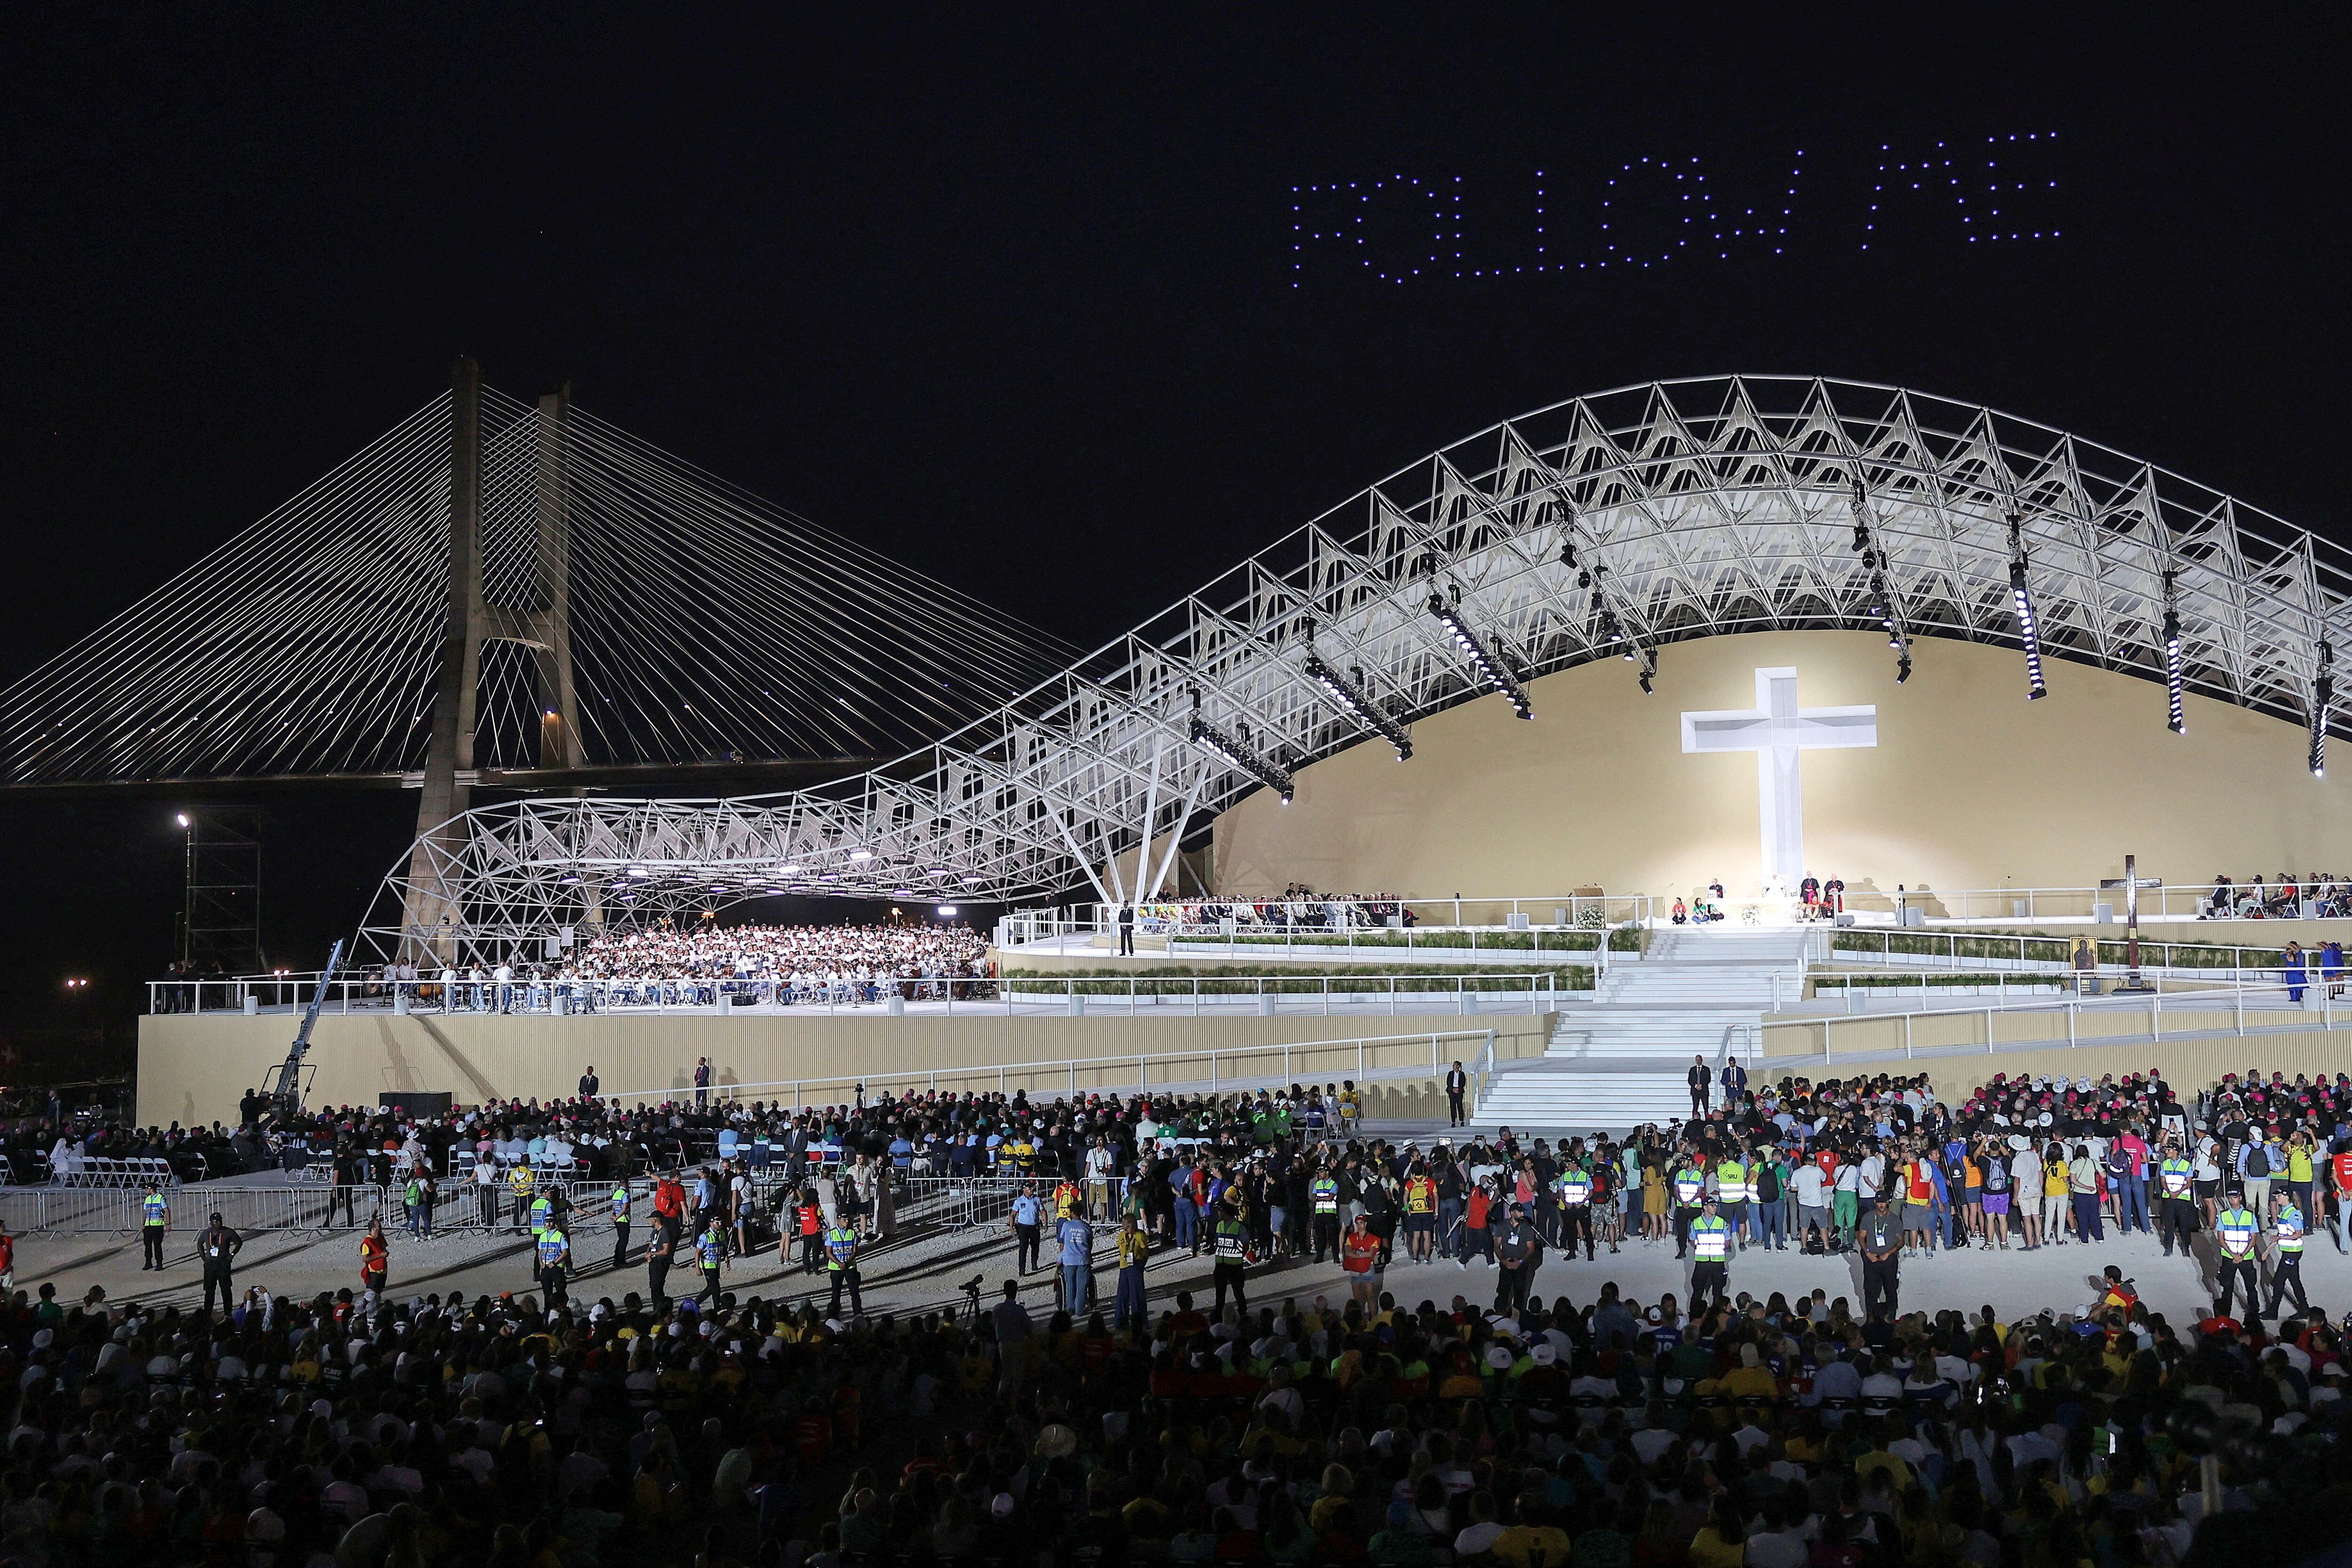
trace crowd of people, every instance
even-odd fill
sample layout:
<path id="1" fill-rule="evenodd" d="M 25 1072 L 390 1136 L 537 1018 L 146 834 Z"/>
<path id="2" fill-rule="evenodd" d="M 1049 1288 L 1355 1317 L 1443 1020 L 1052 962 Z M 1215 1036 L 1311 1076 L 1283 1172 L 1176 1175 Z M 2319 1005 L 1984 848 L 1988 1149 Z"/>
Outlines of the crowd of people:
<path id="1" fill-rule="evenodd" d="M 2334 873 L 2315 872 L 2301 876 L 2284 870 L 2267 884 L 2259 873 L 2243 882 L 2235 882 L 2225 873 L 2217 874 L 2212 889 L 2200 905 L 2200 918 L 2279 919 L 2300 918 L 2306 904 L 2316 918 L 2341 918 L 2352 913 L 2352 880 Z"/>
<path id="2" fill-rule="evenodd" d="M 1156 900 L 1135 906 L 1137 924 L 1154 935 L 1176 929 L 1198 932 L 1222 931 L 1225 922 L 1233 921 L 1237 932 L 1339 930 L 1386 926 L 1392 919 L 1404 928 L 1418 924 L 1418 916 L 1394 893 L 1323 893 L 1295 881 L 1276 897 L 1265 899 L 1200 899 L 1185 900 Z"/>
<path id="3" fill-rule="evenodd" d="M 2217 1490 L 2224 1512 L 2279 1502 L 2328 1475 L 2346 1415 L 2344 1332 L 2315 1308 L 2167 1320 L 2115 1268 L 2092 1300 L 2008 1322 L 1990 1308 L 1905 1311 L 1890 1289 L 1759 1295 L 1729 1288 L 1746 1247 L 1858 1247 L 1877 1266 L 1948 1247 L 2071 1244 L 2140 1220 L 2144 1171 L 2165 1203 L 2168 1147 L 2211 1149 L 2184 1203 L 2218 1245 L 2258 1184 L 2315 1218 L 2346 1184 L 2330 1164 L 2352 1131 L 2352 1079 L 2240 1073 L 2184 1097 L 2153 1072 L 2096 1081 L 1999 1078 L 1948 1103 L 1919 1078 L 1735 1083 L 1684 1122 L 1621 1139 L 1406 1141 L 1371 1136 L 1337 1087 L 1195 1099 L 887 1096 L 814 1112 L 715 1099 L 650 1108 L 513 1101 L 415 1124 L 390 1111 L 320 1111 L 280 1134 L 399 1145 L 412 1169 L 464 1146 L 492 1158 L 616 1149 L 664 1170 L 646 1225 L 646 1288 L 563 1277 L 605 1214 L 533 1215 L 536 1290 L 410 1295 L 381 1283 L 291 1301 L 253 1287 L 199 1310 L 18 1291 L 0 1310 L 0 1393 L 10 1435 L 0 1555 L 37 1567 L 244 1561 L 259 1568 L 571 1568 L 625 1559 L 725 1563 L 1447 1563 L 1553 1568 L 2116 1568 L 2179 1563 L 2208 1505 L 2196 1457 L 2216 1423 L 2237 1429 Z M 1011 1174 L 1012 1273 L 992 1305 L 861 1312 L 856 1269 L 889 1235 L 889 1174 L 918 1163 Z M 728 1292 L 718 1260 L 747 1247 L 726 1172 L 761 1135 L 786 1169 L 775 1247 L 824 1285 L 798 1302 Z M 2051 1236 L 2000 1235 L 1996 1181 L 2054 1141 L 2093 1163 Z M 1542 1273 L 1546 1255 L 1647 1245 L 1691 1251 L 1694 1289 L 1633 1300 L 1600 1268 Z M 1144 1294 L 1145 1267 L 1172 1250 L 1213 1257 L 1212 1289 Z M 1285 1289 L 1276 1260 L 1338 1257 L 1346 1290 Z M 735 1160 L 700 1170 L 699 1134 L 732 1131 Z M 1051 1304 L 1023 1299 L 1030 1268 L 1055 1271 Z M 1118 1278 L 1108 1311 L 1092 1290 L 1097 1258 Z"/>
<path id="4" fill-rule="evenodd" d="M 784 926 L 701 921 L 680 925 L 667 920 L 628 931 L 590 936 L 562 958 L 539 962 L 441 963 L 396 959 L 383 966 L 374 981 L 380 994 L 403 994 L 414 1004 L 457 1012 L 538 1012 L 562 1005 L 585 1012 L 606 1006 L 713 1005 L 720 995 L 779 1005 L 874 1004 L 893 991 L 909 1000 L 945 996 L 951 987 L 956 1001 L 994 996 L 988 942 L 966 924 L 903 921 L 861 925 Z"/>

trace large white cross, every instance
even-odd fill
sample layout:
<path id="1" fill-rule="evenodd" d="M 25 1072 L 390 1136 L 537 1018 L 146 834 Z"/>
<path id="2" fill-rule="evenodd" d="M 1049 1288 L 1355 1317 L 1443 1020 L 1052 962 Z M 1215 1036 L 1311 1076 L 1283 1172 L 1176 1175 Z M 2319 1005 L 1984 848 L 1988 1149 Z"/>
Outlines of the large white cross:
<path id="1" fill-rule="evenodd" d="M 1803 749 L 1875 747 L 1875 706 L 1801 709 L 1795 668 L 1761 668 L 1755 669 L 1757 709 L 1749 710 L 1690 711 L 1680 714 L 1684 752 L 1755 752 L 1758 755 L 1762 870 L 1767 886 L 1778 879 L 1793 888 L 1804 874 L 1800 757 Z"/>

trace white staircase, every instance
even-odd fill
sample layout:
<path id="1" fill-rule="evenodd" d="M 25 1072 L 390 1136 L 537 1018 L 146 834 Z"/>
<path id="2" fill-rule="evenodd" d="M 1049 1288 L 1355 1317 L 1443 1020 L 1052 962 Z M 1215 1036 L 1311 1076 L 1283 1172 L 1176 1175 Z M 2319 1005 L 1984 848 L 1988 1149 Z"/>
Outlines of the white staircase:
<path id="1" fill-rule="evenodd" d="M 1701 928 L 1656 931 L 1646 956 L 1612 963 L 1598 984 L 1593 1004 L 1559 1013 L 1544 1058 L 1493 1076 L 1471 1121 L 1475 1128 L 1511 1127 L 1517 1131 L 1622 1131 L 1646 1121 L 1673 1122 L 1689 1114 L 1686 1072 L 1695 1054 L 1718 1073 L 1727 1051 L 1753 1068 L 1764 1013 L 1801 995 L 1808 945 L 1814 933 L 1801 930 L 1729 930 Z"/>

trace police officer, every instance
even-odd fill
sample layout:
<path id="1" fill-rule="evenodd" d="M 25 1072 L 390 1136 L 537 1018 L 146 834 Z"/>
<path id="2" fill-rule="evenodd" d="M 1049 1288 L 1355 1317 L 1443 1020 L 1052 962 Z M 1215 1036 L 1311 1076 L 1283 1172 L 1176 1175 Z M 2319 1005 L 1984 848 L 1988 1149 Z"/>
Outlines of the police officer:
<path id="1" fill-rule="evenodd" d="M 1244 1274 L 1247 1253 L 1247 1227 L 1234 1205 L 1234 1194 L 1229 1193 L 1213 1231 L 1213 1254 L 1214 1314 L 1221 1316 L 1229 1289 L 1238 1310 L 1245 1313 Z"/>
<path id="2" fill-rule="evenodd" d="M 611 1215 L 615 1237 L 613 1265 L 615 1268 L 625 1267 L 627 1262 L 632 1196 L 626 1176 L 619 1178 L 609 1197 Z"/>
<path id="3" fill-rule="evenodd" d="M 1730 1225 L 1717 1213 L 1717 1201 L 1712 1194 L 1703 1199 L 1701 1212 L 1688 1221 L 1688 1243 L 1695 1261 L 1690 1288 L 1690 1313 L 1694 1322 L 1705 1312 L 1710 1294 L 1717 1302 L 1727 1301 L 1727 1267 L 1732 1243 Z"/>
<path id="4" fill-rule="evenodd" d="M 859 1216 L 853 1211 L 843 1216 L 844 1221 L 829 1227 L 824 1232 L 827 1270 L 831 1278 L 831 1300 L 827 1314 L 838 1319 L 844 1286 L 847 1288 L 853 1315 L 862 1315 L 859 1272 L 856 1265 L 861 1237 L 856 1226 Z"/>
<path id="5" fill-rule="evenodd" d="M 1554 1183 L 1561 1216 L 1560 1226 L 1562 1256 L 1572 1258 L 1580 1235 L 1589 1261 L 1595 1258 L 1591 1207 L 1592 1180 L 1590 1171 L 1577 1159 L 1564 1163 Z"/>
<path id="6" fill-rule="evenodd" d="M 707 1303 L 715 1304 L 719 1294 L 720 1272 L 728 1253 L 728 1237 L 722 1217 L 714 1215 L 705 1231 L 696 1240 L 696 1255 L 705 1283 L 702 1294 Z"/>
<path id="7" fill-rule="evenodd" d="M 221 1213 L 210 1214 L 208 1227 L 199 1239 L 198 1249 L 202 1264 L 205 1292 L 204 1310 L 210 1313 L 215 1290 L 217 1287 L 225 1313 L 235 1306 L 232 1278 L 233 1259 L 243 1245 L 241 1236 L 224 1224 Z"/>
<path id="8" fill-rule="evenodd" d="M 164 1268 L 163 1242 L 169 1220 L 169 1205 L 154 1179 L 146 1181 L 142 1205 L 142 1271 Z"/>
<path id="9" fill-rule="evenodd" d="M 1899 1293 L 1899 1269 L 1905 1234 L 1885 1193 L 1874 1195 L 1870 1213 L 1864 1219 L 1858 1238 L 1863 1256 L 1863 1295 L 1865 1321 L 1873 1316 L 1881 1302 L 1890 1321 L 1896 1316 Z"/>
<path id="10" fill-rule="evenodd" d="M 2194 1196 L 2194 1164 L 2184 1155 L 2179 1138 L 2167 1139 L 2165 1155 L 2158 1167 L 2159 1196 L 2158 1228 L 2165 1257 L 2172 1257 L 2176 1241 L 2183 1257 L 2190 1255 L 2191 1238 L 2197 1228 L 2197 1213 Z"/>
<path id="11" fill-rule="evenodd" d="M 535 1237 L 534 1251 L 539 1280 L 546 1307 L 550 1310 L 565 1300 L 565 1280 L 570 1254 L 568 1238 L 560 1226 L 550 1221 Z"/>
<path id="12" fill-rule="evenodd" d="M 2242 1197 L 2233 1196 L 2214 1218 L 2219 1253 L 2216 1317 L 2229 1318 L 2236 1288 L 2242 1280 L 2250 1316 L 2259 1317 L 2258 1271 L 2254 1261 L 2261 1222 L 2244 1205 Z"/>
<path id="13" fill-rule="evenodd" d="M 2276 1317 L 2284 1296 L 2291 1289 L 2298 1312 L 2308 1312 L 2309 1306 L 2299 1270 L 2305 1237 L 2306 1221 L 2287 1190 L 2283 1187 L 2274 1191 L 2273 1233 L 2273 1273 L 2268 1300 L 2261 1316 Z"/>
<path id="14" fill-rule="evenodd" d="M 1327 1246 L 1333 1259 L 1339 1258 L 1340 1243 L 1339 1210 L 1339 1185 L 1335 1173 L 1328 1163 L 1318 1169 L 1308 1187 L 1313 1212 L 1315 1262 L 1324 1261 Z"/>
<path id="15" fill-rule="evenodd" d="M 546 1190 L 541 1190 L 531 1200 L 528 1210 L 530 1228 L 534 1241 L 555 1224 L 553 1199 Z"/>

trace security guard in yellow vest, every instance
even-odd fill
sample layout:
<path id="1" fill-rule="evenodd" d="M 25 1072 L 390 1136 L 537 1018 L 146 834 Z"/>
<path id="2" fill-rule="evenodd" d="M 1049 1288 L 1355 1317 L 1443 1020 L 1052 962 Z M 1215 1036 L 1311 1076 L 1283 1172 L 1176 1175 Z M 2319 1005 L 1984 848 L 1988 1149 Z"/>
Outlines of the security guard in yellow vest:
<path id="1" fill-rule="evenodd" d="M 1674 1174 L 1672 1180 L 1675 1206 L 1676 1259 L 1682 1258 L 1687 1250 L 1689 1228 L 1700 1207 L 1705 1194 L 1706 1175 L 1696 1164 L 1686 1161 Z"/>
<path id="2" fill-rule="evenodd" d="M 838 1319 L 844 1286 L 847 1288 L 853 1315 L 862 1315 L 859 1273 L 856 1264 L 861 1237 L 856 1227 L 860 1216 L 852 1211 L 844 1215 L 844 1222 L 827 1228 L 824 1233 L 825 1265 L 832 1282 L 828 1316 Z"/>
<path id="3" fill-rule="evenodd" d="M 1716 1302 L 1727 1301 L 1727 1265 L 1732 1245 L 1731 1226 L 1717 1212 L 1717 1200 L 1711 1194 L 1704 1199 L 1702 1212 L 1689 1222 L 1689 1244 L 1695 1262 L 1690 1287 L 1690 1314 L 1694 1323 L 1705 1313 L 1710 1294 Z"/>
<path id="4" fill-rule="evenodd" d="M 536 1239 L 553 1226 L 553 1204 L 550 1195 L 542 1191 L 532 1200 L 529 1209 L 530 1233 Z"/>
<path id="5" fill-rule="evenodd" d="M 1717 1212 L 1728 1227 L 1733 1247 L 1737 1251 L 1746 1219 L 1749 1199 L 1749 1173 L 1746 1162 L 1735 1153 L 1719 1163 L 1716 1173 L 1717 1187 Z"/>
<path id="6" fill-rule="evenodd" d="M 169 1205 L 160 1191 L 158 1183 L 151 1178 L 146 1184 L 146 1189 L 142 1200 L 142 1235 L 143 1253 L 142 1270 L 164 1268 L 163 1242 L 169 1222 Z"/>
<path id="7" fill-rule="evenodd" d="M 565 1281 L 570 1255 L 568 1238 L 561 1228 L 550 1226 L 537 1231 L 534 1242 L 534 1258 L 545 1306 L 550 1310 L 565 1300 Z"/>
<path id="8" fill-rule="evenodd" d="M 2194 1189 L 2194 1164 L 2183 1155 L 2178 1140 L 2168 1141 L 2167 1152 L 2158 1168 L 2158 1230 L 2166 1258 L 2172 1256 L 2176 1240 L 2183 1256 L 2190 1254 L 2191 1237 L 2198 1227 Z"/>
<path id="9" fill-rule="evenodd" d="M 1333 1171 L 1328 1165 L 1319 1170 L 1310 1184 L 1310 1196 L 1313 1214 L 1315 1262 L 1323 1262 L 1327 1247 L 1335 1261 L 1339 1252 L 1339 1184 Z"/>
<path id="10" fill-rule="evenodd" d="M 2235 1290 L 2242 1280 L 2250 1316 L 2259 1317 L 2258 1271 L 2254 1259 L 2262 1221 L 2239 1200 L 2234 1200 L 2216 1215 L 2215 1228 L 2220 1258 L 2217 1272 L 2219 1291 L 2214 1315 L 2229 1318 Z"/>
<path id="11" fill-rule="evenodd" d="M 1594 1240 L 1591 1214 L 1592 1177 L 1581 1164 L 1571 1163 L 1563 1165 L 1554 1183 L 1560 1211 L 1560 1244 L 1564 1257 L 1572 1257 L 1580 1235 L 1589 1261 L 1594 1257 Z"/>
<path id="12" fill-rule="evenodd" d="M 626 1178 L 617 1182 L 609 1197 L 610 1211 L 615 1237 L 613 1265 L 615 1268 L 626 1266 L 633 1197 Z"/>
<path id="13" fill-rule="evenodd" d="M 2306 1229 L 2304 1215 L 2285 1191 L 2277 1191 L 2273 1195 L 2273 1274 L 2268 1300 L 2260 1316 L 2275 1318 L 2288 1290 L 2292 1291 L 2298 1312 L 2308 1312 L 2309 1305 L 2299 1272 Z"/>

